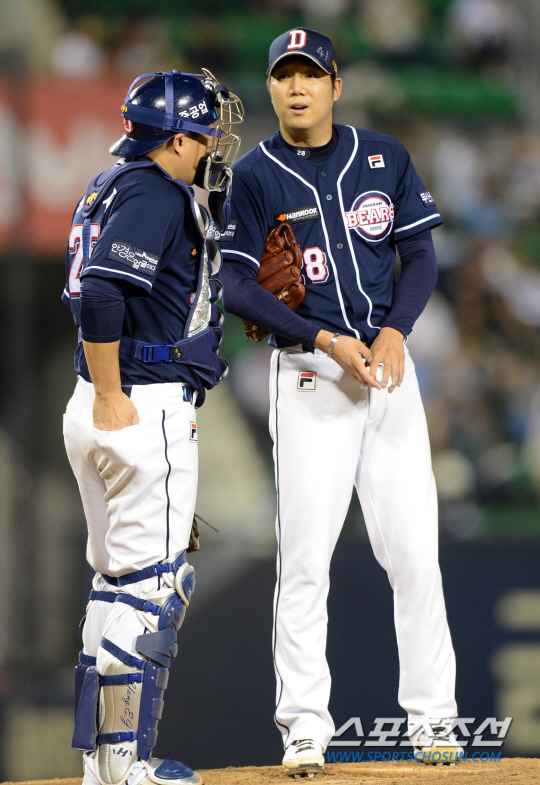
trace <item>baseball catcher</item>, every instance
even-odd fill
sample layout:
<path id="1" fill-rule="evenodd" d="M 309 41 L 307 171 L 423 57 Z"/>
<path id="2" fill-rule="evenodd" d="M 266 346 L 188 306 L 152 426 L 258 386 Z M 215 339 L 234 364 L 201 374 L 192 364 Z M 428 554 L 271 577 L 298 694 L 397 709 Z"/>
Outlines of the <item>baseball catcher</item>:
<path id="1" fill-rule="evenodd" d="M 87 557 L 95 575 L 82 631 L 83 646 L 76 671 L 76 716 L 73 747 L 84 752 L 84 785 L 199 785 L 201 776 L 179 761 L 153 757 L 170 669 L 178 649 L 177 638 L 195 586 L 195 573 L 185 554 L 198 548 L 197 525 L 193 527 L 198 455 L 196 412 L 209 390 L 227 374 L 229 364 L 217 354 L 222 338 L 221 285 L 216 277 L 221 261 L 219 248 L 206 237 L 210 216 L 193 199 L 192 183 L 208 190 L 213 219 L 221 226 L 232 177 L 231 169 L 240 141 L 231 126 L 243 119 L 242 104 L 207 71 L 196 75 L 174 72 L 145 74 L 133 82 L 121 110 L 126 133 L 109 151 L 122 159 L 110 169 L 95 176 L 75 210 L 67 249 L 65 302 L 70 306 L 79 335 L 74 364 L 79 379 L 63 420 L 67 455 L 78 483 L 88 527 Z"/>

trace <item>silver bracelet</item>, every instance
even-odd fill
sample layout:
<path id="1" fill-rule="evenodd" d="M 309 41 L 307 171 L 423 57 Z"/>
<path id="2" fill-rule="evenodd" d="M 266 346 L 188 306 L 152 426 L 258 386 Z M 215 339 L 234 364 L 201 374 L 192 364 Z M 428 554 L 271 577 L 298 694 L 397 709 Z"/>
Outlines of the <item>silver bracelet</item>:
<path id="1" fill-rule="evenodd" d="M 328 348 L 326 354 L 328 357 L 332 357 L 337 340 L 342 336 L 338 333 L 335 333 L 332 338 L 331 340 Z"/>

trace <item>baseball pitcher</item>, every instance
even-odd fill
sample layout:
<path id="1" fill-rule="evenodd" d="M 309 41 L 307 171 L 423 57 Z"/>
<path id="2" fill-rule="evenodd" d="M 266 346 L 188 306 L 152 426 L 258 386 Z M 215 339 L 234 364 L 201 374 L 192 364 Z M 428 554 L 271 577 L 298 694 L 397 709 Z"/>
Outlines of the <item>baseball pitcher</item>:
<path id="1" fill-rule="evenodd" d="M 342 90 L 333 44 L 326 36 L 301 27 L 284 33 L 271 44 L 266 79 L 280 129 L 235 164 L 231 216 L 225 231 L 217 234 L 224 256 L 225 307 L 245 320 L 247 336 L 259 340 L 270 332 L 272 345 L 270 430 L 273 440 L 278 503 L 277 522 L 278 553 L 273 648 L 277 688 L 275 720 L 284 740 L 284 766 L 292 776 L 323 771 L 325 749 L 335 730 L 328 708 L 331 679 L 325 655 L 330 561 L 348 509 L 353 488 L 358 492 L 374 554 L 386 571 L 394 592 L 395 621 L 400 663 L 399 702 L 409 717 L 409 734 L 422 759 L 455 762 L 462 752 L 450 728 L 457 712 L 454 696 L 455 659 L 447 622 L 438 559 L 437 502 L 426 422 L 413 362 L 404 341 L 428 301 L 438 276 L 431 231 L 442 222 L 433 199 L 420 179 L 404 146 L 389 136 L 332 122 L 333 105 Z M 396 248 L 401 260 L 401 278 L 394 281 Z"/>

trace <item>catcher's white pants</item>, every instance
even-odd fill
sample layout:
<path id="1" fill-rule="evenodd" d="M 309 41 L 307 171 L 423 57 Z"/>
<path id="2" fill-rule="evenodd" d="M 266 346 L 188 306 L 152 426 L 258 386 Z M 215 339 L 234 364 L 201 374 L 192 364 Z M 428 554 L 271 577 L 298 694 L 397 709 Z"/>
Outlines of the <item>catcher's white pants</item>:
<path id="1" fill-rule="evenodd" d="M 394 594 L 395 622 L 400 662 L 399 703 L 409 716 L 409 725 L 431 718 L 451 718 L 458 715 L 454 697 L 455 659 L 447 622 L 438 558 L 437 502 L 426 422 L 413 363 L 406 348 L 405 373 L 402 385 L 393 392 L 364 389 L 334 362 L 316 349 L 314 354 L 277 350 L 272 357 L 270 383 L 270 429 L 273 440 L 278 498 L 277 530 L 278 544 L 277 581 L 274 604 L 274 659 L 277 682 L 276 723 L 282 733 L 285 747 L 297 739 L 313 738 L 325 748 L 336 730 L 328 709 L 331 681 L 325 654 L 330 561 L 350 503 L 353 486 L 357 489 L 374 555 L 387 572 Z"/>
<path id="2" fill-rule="evenodd" d="M 138 410 L 139 424 L 116 431 L 101 431 L 93 427 L 92 407 L 94 400 L 94 386 L 80 378 L 64 416 L 64 436 L 68 457 L 78 483 L 88 527 L 87 559 L 95 571 L 116 577 L 145 568 L 187 548 L 189 541 L 196 499 L 198 468 L 198 451 L 195 410 L 193 404 L 183 399 L 183 385 L 179 383 L 136 385 L 132 386 L 131 399 Z"/>
<path id="3" fill-rule="evenodd" d="M 64 417 L 64 436 L 68 457 L 78 483 L 88 526 L 87 559 L 97 573 L 92 584 L 95 591 L 124 592 L 142 598 L 153 597 L 160 588 L 160 577 L 153 577 L 119 589 L 108 584 L 99 573 L 117 577 L 139 570 L 163 560 L 171 561 L 188 546 L 196 499 L 198 467 L 198 450 L 195 408 L 183 396 L 183 385 L 179 383 L 140 385 L 132 386 L 131 398 L 138 411 L 139 424 L 119 431 L 104 432 L 94 428 L 92 410 L 94 399 L 94 386 L 79 378 Z M 114 657 L 100 646 L 102 636 L 134 656 L 139 656 L 135 648 L 136 637 L 145 633 L 145 627 L 135 609 L 124 604 L 93 601 L 88 604 L 86 622 L 83 629 L 83 652 L 96 658 L 99 672 L 103 673 Z M 97 782 L 93 762 L 85 771 L 84 785 L 93 785 Z"/>

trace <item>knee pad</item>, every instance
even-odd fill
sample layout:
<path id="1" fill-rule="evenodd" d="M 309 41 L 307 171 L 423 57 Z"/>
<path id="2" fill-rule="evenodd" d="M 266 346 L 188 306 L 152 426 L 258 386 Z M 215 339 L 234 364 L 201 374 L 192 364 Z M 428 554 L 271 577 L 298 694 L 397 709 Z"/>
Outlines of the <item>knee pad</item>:
<path id="1" fill-rule="evenodd" d="M 126 604 L 136 609 L 140 619 L 150 633 L 161 631 L 167 628 L 174 628 L 177 632 L 182 624 L 195 587 L 195 569 L 185 561 L 185 551 L 178 558 L 175 562 L 164 565 L 155 565 L 155 567 L 170 567 L 169 571 L 160 573 L 163 587 L 144 599 L 125 593 L 116 594 L 116 601 Z M 153 568 L 148 568 L 139 573 L 146 573 Z M 143 579 L 149 576 L 144 574 Z"/>

